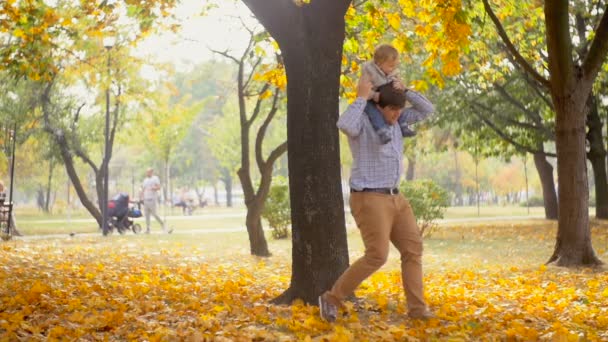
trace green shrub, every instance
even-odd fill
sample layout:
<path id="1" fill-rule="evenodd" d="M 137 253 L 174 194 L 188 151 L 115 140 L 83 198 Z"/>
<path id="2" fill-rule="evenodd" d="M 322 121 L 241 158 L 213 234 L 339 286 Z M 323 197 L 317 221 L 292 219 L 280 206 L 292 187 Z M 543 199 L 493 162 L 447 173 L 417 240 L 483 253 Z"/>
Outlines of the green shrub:
<path id="1" fill-rule="evenodd" d="M 409 201 L 416 218 L 416 222 L 424 238 L 430 236 L 437 227 L 435 220 L 443 218 L 444 213 L 449 204 L 449 197 L 447 191 L 435 183 L 431 180 L 417 180 L 413 181 L 403 181 L 400 186 L 400 190 Z"/>
<path id="2" fill-rule="evenodd" d="M 272 184 L 268 196 L 266 200 L 264 209 L 261 216 L 267 220 L 272 230 L 272 236 L 276 239 L 283 239 L 289 237 L 289 226 L 291 223 L 291 212 L 290 205 L 288 181 L 285 177 L 279 176 L 273 178 Z"/>
<path id="3" fill-rule="evenodd" d="M 533 196 L 529 198 L 528 202 L 530 207 L 543 207 L 544 205 L 544 200 L 542 196 Z M 522 207 L 526 207 L 528 206 L 525 200 L 521 204 Z"/>

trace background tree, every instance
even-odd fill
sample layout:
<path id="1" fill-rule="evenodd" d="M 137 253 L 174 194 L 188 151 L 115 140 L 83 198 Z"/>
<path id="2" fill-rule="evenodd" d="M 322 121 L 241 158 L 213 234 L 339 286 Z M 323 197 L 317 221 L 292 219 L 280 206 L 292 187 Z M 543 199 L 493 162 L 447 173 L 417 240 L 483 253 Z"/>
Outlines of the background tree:
<path id="1" fill-rule="evenodd" d="M 593 31 L 588 31 L 589 51 L 578 61 L 574 60 L 572 37 L 569 23 L 573 13 L 569 7 L 569 2 L 564 0 L 546 0 L 544 6 L 546 40 L 548 59 L 548 78 L 534 68 L 518 50 L 507 33 L 487 0 L 483 0 L 486 12 L 494 24 L 502 40 L 518 65 L 528 73 L 534 80 L 550 90 L 552 101 L 556 114 L 556 143 L 558 166 L 559 208 L 558 231 L 555 250 L 549 261 L 561 266 L 595 265 L 601 263 L 595 254 L 591 242 L 588 212 L 589 199 L 586 160 L 585 121 L 587 115 L 586 104 L 595 80 L 608 52 L 608 15 L 605 7 Z"/>
<path id="2" fill-rule="evenodd" d="M 269 63 L 262 42 L 270 43 L 266 32 L 255 33 L 252 29 L 247 29 L 250 35 L 249 42 L 242 54 L 236 57 L 227 52 L 216 52 L 234 62 L 237 67 L 236 88 L 240 128 L 240 165 L 237 172 L 243 191 L 245 203 L 247 207 L 246 225 L 249 237 L 251 254 L 259 256 L 269 256 L 270 254 L 264 234 L 261 217 L 272 180 L 272 175 L 275 161 L 288 150 L 286 140 L 271 148 L 267 158 L 263 154 L 263 147 L 267 131 L 279 109 L 281 94 L 285 87 L 284 70 L 281 64 Z M 252 147 L 259 174 L 259 185 L 255 188 L 251 167 L 251 151 Z M 255 135 L 254 146 L 250 145 L 250 135 L 252 130 Z M 255 126 L 257 118 L 262 118 L 262 112 L 266 112 L 262 123 Z M 247 108 L 252 99 L 254 103 L 252 110 Z"/>

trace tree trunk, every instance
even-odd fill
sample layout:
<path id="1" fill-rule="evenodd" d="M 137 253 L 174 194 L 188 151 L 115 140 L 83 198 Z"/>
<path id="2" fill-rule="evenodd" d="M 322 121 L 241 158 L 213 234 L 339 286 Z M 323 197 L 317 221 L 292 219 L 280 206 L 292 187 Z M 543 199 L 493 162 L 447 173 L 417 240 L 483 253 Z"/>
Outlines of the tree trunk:
<path id="1" fill-rule="evenodd" d="M 245 171 L 242 167 L 237 173 L 239 177 L 240 181 L 243 186 L 243 191 L 244 201 L 247 208 L 246 223 L 250 244 L 250 251 L 252 255 L 266 257 L 271 255 L 268 249 L 267 242 L 265 238 L 261 218 L 265 196 L 262 197 L 254 193 L 249 173 Z M 263 184 L 267 177 L 262 177 L 262 183 L 260 184 L 260 188 L 265 187 L 269 188 L 269 184 Z M 265 191 L 266 195 L 269 191 Z"/>
<path id="2" fill-rule="evenodd" d="M 585 120 L 584 114 L 586 97 L 581 91 L 581 87 L 567 87 L 568 91 L 562 93 L 556 92 L 552 95 L 556 111 L 556 142 L 558 165 L 558 197 L 559 213 L 557 238 L 554 253 L 547 263 L 554 263 L 559 266 L 567 266 L 596 265 L 601 264 L 594 251 L 591 242 L 591 233 L 589 224 L 588 203 L 589 198 L 586 157 Z"/>
<path id="3" fill-rule="evenodd" d="M 307 303 L 317 303 L 317 297 L 329 288 L 348 266 L 348 250 L 346 238 L 344 210 L 341 186 L 338 131 L 336 125 L 338 116 L 339 82 L 345 25 L 344 15 L 351 0 L 313 1 L 300 7 L 290 1 L 276 0 L 243 0 L 279 44 L 285 64 L 287 77 L 288 111 L 287 123 L 288 139 L 288 158 L 292 229 L 292 274 L 290 287 L 273 302 L 278 303 L 289 303 L 298 298 Z"/>
<path id="4" fill-rule="evenodd" d="M 232 178 L 228 169 L 223 169 L 222 172 L 222 179 L 224 183 L 225 187 L 226 205 L 227 207 L 231 207 L 233 206 L 232 201 Z"/>
<path id="5" fill-rule="evenodd" d="M 455 205 L 457 206 L 461 206 L 464 204 L 463 199 L 463 193 L 461 183 L 461 171 L 459 165 L 458 155 L 458 151 L 455 146 L 454 150 L 455 170 L 454 174 L 455 176 L 454 182 L 455 190 Z"/>
<path id="6" fill-rule="evenodd" d="M 49 213 L 51 213 L 50 212 L 51 190 L 52 186 L 53 168 L 54 170 L 54 162 L 53 158 L 50 158 L 49 163 L 49 171 L 47 185 L 46 193 L 46 197 L 44 203 L 44 212 Z"/>
<path id="7" fill-rule="evenodd" d="M 251 205 L 247 207 L 246 225 L 249 237 L 251 254 L 257 256 L 266 257 L 271 256 L 264 233 L 261 218 L 262 206 L 258 203 L 251 203 Z M 257 198 L 254 202 L 258 202 Z"/>
<path id="8" fill-rule="evenodd" d="M 590 95 L 587 103 L 588 109 L 587 120 L 588 132 L 586 137 L 589 143 L 589 149 L 587 156 L 592 166 L 595 184 L 596 208 L 596 217 L 599 219 L 608 219 L 608 181 L 605 162 L 607 153 L 604 144 L 604 139 L 602 133 L 603 124 L 599 115 L 596 96 Z"/>
<path id="9" fill-rule="evenodd" d="M 408 162 L 406 174 L 406 179 L 407 181 L 411 181 L 414 179 L 415 173 L 416 160 L 415 157 L 407 157 Z"/>
<path id="10" fill-rule="evenodd" d="M 553 175 L 553 166 L 546 160 L 546 156 L 542 153 L 534 153 L 534 161 L 542 187 L 543 199 L 546 219 L 554 220 L 558 219 L 558 204 Z"/>
<path id="11" fill-rule="evenodd" d="M 58 146 L 68 175 L 75 190 L 82 204 L 97 222 L 100 228 L 102 227 L 102 217 L 100 211 L 88 197 L 75 168 L 73 159 L 68 149 L 67 142 L 64 135 L 53 135 Z"/>

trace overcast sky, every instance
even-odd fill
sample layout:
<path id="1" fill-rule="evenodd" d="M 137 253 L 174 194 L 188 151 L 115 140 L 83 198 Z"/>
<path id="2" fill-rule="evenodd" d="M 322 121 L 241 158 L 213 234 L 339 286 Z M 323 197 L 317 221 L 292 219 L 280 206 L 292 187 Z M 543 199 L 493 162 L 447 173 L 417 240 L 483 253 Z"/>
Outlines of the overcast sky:
<path id="1" fill-rule="evenodd" d="M 241 51 L 247 42 L 248 32 L 241 27 L 240 17 L 252 28 L 256 21 L 251 18 L 251 14 L 247 7 L 240 1 L 219 0 L 219 8 L 210 10 L 207 16 L 200 17 L 203 0 L 183 0 L 176 10 L 176 14 L 183 22 L 181 31 L 177 35 L 169 32 L 151 36 L 138 47 L 138 55 L 145 56 L 161 62 L 171 62 L 180 70 L 187 69 L 188 65 L 205 61 L 213 58 L 213 53 L 208 49 L 222 50 Z"/>

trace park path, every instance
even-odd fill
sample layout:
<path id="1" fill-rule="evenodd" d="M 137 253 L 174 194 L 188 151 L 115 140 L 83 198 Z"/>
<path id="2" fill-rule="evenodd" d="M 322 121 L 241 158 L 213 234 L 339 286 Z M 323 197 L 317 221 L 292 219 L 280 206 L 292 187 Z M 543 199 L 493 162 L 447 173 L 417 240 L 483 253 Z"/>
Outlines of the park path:
<path id="1" fill-rule="evenodd" d="M 527 216 L 505 216 L 453 218 L 436 220 L 440 224 L 448 224 L 474 222 L 489 222 L 534 219 L 544 219 L 543 215 L 529 215 Z M 189 216 L 175 215 L 170 215 L 166 216 L 169 223 L 179 221 L 210 219 L 232 218 L 241 217 L 245 219 L 246 211 L 236 213 L 203 214 Z M 226 228 L 181 229 L 177 229 L 171 234 L 184 235 L 209 234 L 219 233 L 240 232 L 246 232 L 246 227 L 242 226 Z M 72 238 L 95 237 L 100 236 L 100 233 L 77 233 L 71 234 L 63 233 L 61 234 L 27 235 L 28 236 L 12 237 L 17 240 L 34 240 L 49 239 Z M 54 219 L 50 220 L 46 220 L 28 221 L 31 223 L 48 223 L 65 222 L 68 220 L 62 219 Z M 69 222 L 76 223 L 87 223 L 96 222 L 92 219 L 73 219 Z M 159 235 L 164 234 L 159 230 L 152 230 L 151 235 Z M 113 235 L 119 236 L 116 232 Z M 348 209 L 345 213 L 349 214 Z M 125 235 L 134 235 L 128 233 Z"/>

